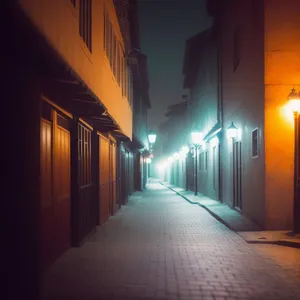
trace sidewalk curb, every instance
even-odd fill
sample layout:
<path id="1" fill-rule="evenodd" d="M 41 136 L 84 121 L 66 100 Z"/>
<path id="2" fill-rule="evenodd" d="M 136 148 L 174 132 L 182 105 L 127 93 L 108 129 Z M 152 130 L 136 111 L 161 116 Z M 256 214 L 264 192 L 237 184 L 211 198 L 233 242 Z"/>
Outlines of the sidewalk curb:
<path id="1" fill-rule="evenodd" d="M 205 206 L 197 202 L 195 202 L 191 200 L 187 197 L 178 192 L 171 187 L 170 187 L 166 185 L 160 181 L 160 184 L 166 187 L 171 190 L 191 204 L 197 205 L 203 208 L 209 213 L 216 219 L 232 231 L 235 232 L 236 232 L 229 224 L 213 212 Z"/>
<path id="2" fill-rule="evenodd" d="M 259 244 L 272 245 L 276 245 L 294 248 L 300 249 L 300 243 L 289 241 L 283 241 L 285 240 L 277 241 L 248 241 L 246 240 L 224 220 L 213 212 L 206 206 L 197 202 L 195 202 L 191 200 L 187 197 L 179 192 L 178 192 L 171 187 L 167 185 L 160 181 L 159 182 L 160 184 L 171 190 L 184 199 L 191 204 L 200 206 L 221 223 L 227 227 L 229 229 L 237 234 L 249 244 Z"/>

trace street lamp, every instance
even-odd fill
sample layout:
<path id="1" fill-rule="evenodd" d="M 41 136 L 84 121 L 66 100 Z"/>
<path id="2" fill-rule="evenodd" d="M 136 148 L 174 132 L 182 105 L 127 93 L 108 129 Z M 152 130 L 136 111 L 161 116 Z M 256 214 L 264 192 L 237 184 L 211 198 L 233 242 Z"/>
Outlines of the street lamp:
<path id="1" fill-rule="evenodd" d="M 174 153 L 173 157 L 175 160 L 179 160 L 180 156 L 177 152 L 175 153 Z"/>
<path id="2" fill-rule="evenodd" d="M 180 152 L 184 155 L 188 155 L 186 154 L 189 153 L 190 150 L 188 146 L 184 146 L 182 147 Z"/>
<path id="3" fill-rule="evenodd" d="M 148 137 L 150 144 L 154 144 L 156 140 L 157 135 L 155 133 L 151 132 L 148 134 Z"/>
<path id="4" fill-rule="evenodd" d="M 233 139 L 235 139 L 237 136 L 237 132 L 238 130 L 236 126 L 235 126 L 233 122 L 232 122 L 230 126 L 228 127 L 227 132 L 227 137 Z"/>
<path id="5" fill-rule="evenodd" d="M 300 198 L 299 200 L 300 194 L 299 187 L 300 181 L 299 174 L 300 176 L 299 167 L 299 130 L 299 124 L 300 102 L 300 96 L 298 92 L 293 88 L 287 98 L 288 100 L 288 104 L 294 115 L 294 208 L 293 229 L 293 233 L 300 233 Z"/>
<path id="6" fill-rule="evenodd" d="M 195 196 L 198 195 L 197 186 L 197 151 L 201 144 L 202 143 L 203 135 L 202 133 L 197 131 L 193 131 L 191 134 L 192 140 L 192 144 L 194 145 L 195 151 L 195 159 L 194 176 L 194 185 L 195 189 L 194 194 Z"/>

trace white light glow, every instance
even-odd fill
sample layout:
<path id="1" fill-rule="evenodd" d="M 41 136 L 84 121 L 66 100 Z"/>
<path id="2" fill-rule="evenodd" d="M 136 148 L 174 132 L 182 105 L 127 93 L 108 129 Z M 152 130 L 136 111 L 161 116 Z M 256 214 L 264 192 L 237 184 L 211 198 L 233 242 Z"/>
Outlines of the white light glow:
<path id="1" fill-rule="evenodd" d="M 156 139 L 156 134 L 152 133 L 148 135 L 149 142 L 152 144 L 155 143 Z"/>
<path id="2" fill-rule="evenodd" d="M 217 146 L 219 142 L 219 139 L 216 137 L 212 138 L 210 141 L 210 145 L 213 147 Z"/>
<path id="3" fill-rule="evenodd" d="M 174 161 L 173 157 L 169 157 L 168 160 L 169 163 L 172 163 Z"/>
<path id="4" fill-rule="evenodd" d="M 174 159 L 177 160 L 179 159 L 179 154 L 176 152 L 173 156 Z"/>
<path id="5" fill-rule="evenodd" d="M 146 161 L 147 164 L 151 164 L 152 162 L 151 158 L 147 158 Z"/>
<path id="6" fill-rule="evenodd" d="M 237 137 L 238 132 L 237 128 L 232 121 L 232 124 L 228 127 L 227 132 L 227 136 L 228 138 L 232 138 L 233 139 Z"/>
<path id="7" fill-rule="evenodd" d="M 184 155 L 188 154 L 190 150 L 188 146 L 184 146 L 182 147 L 180 152 L 184 154 Z"/>
<path id="8" fill-rule="evenodd" d="M 197 131 L 191 133 L 192 140 L 192 143 L 195 145 L 200 145 L 202 141 L 203 137 L 203 134 L 200 132 L 195 132 Z"/>

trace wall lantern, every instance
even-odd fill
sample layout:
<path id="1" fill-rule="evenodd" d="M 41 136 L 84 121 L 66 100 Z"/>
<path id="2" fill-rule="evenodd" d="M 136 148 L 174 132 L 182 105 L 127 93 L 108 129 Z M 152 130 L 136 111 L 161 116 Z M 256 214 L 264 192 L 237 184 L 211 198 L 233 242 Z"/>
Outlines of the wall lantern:
<path id="1" fill-rule="evenodd" d="M 293 88 L 287 98 L 288 100 L 288 105 L 290 109 L 291 109 L 293 113 L 295 113 L 299 114 L 300 112 L 300 96 L 298 92 Z"/>
<path id="2" fill-rule="evenodd" d="M 235 126 L 233 122 L 232 122 L 230 126 L 228 127 L 227 132 L 227 136 L 228 138 L 232 138 L 233 139 L 237 137 L 237 132 L 238 130 L 236 126 Z"/>
<path id="3" fill-rule="evenodd" d="M 179 159 L 179 154 L 176 152 L 173 156 L 174 159 L 177 160 Z"/>
<path id="4" fill-rule="evenodd" d="M 150 144 L 154 144 L 156 140 L 157 135 L 155 133 L 151 132 L 148 134 L 148 137 Z"/>
<path id="5" fill-rule="evenodd" d="M 218 145 L 219 141 L 218 137 L 215 137 L 211 139 L 210 142 L 211 146 L 214 147 Z"/>
<path id="6" fill-rule="evenodd" d="M 190 151 L 190 150 L 188 146 L 184 146 L 182 147 L 180 152 L 184 155 L 187 155 Z"/>
<path id="7" fill-rule="evenodd" d="M 197 131 L 193 131 L 191 134 L 192 140 L 193 145 L 197 145 L 198 146 L 202 143 L 203 135 L 202 133 Z"/>

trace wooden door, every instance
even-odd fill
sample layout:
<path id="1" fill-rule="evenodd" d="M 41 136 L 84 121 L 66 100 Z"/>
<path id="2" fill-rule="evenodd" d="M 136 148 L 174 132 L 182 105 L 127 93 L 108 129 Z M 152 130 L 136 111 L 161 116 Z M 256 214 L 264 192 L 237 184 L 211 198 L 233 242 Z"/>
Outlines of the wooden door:
<path id="1" fill-rule="evenodd" d="M 71 223 L 70 214 L 70 144 L 70 137 L 69 124 L 67 119 L 56 113 L 56 124 L 54 133 L 55 137 L 54 142 L 54 164 L 53 173 L 54 191 L 55 211 L 57 242 L 59 246 L 58 255 L 60 254 L 70 246 L 70 221 Z"/>
<path id="2" fill-rule="evenodd" d="M 238 141 L 233 143 L 233 202 L 234 208 L 240 211 L 242 211 L 242 170 L 241 149 L 241 142 Z"/>
<path id="3" fill-rule="evenodd" d="M 48 119 L 42 118 L 41 121 L 41 162 L 40 166 L 41 170 L 41 203 L 40 207 L 41 211 L 41 256 L 43 268 L 53 263 L 70 245 L 70 137 L 69 124 L 68 120 L 55 111 L 51 109 L 51 115 Z"/>
<path id="4" fill-rule="evenodd" d="M 99 138 L 99 165 L 100 163 L 99 174 L 100 181 L 99 190 L 99 198 L 100 202 L 99 207 L 100 211 L 99 214 L 100 217 L 99 224 L 103 224 L 109 217 L 110 213 L 109 209 L 110 189 L 109 165 L 109 141 L 108 139 L 101 135 Z"/>
<path id="5" fill-rule="evenodd" d="M 92 153 L 91 134 L 92 130 L 83 124 L 79 123 L 77 127 L 78 131 L 77 137 L 78 141 L 77 145 L 78 147 L 78 189 L 79 187 L 78 196 L 78 201 L 77 205 L 78 209 L 77 218 L 77 231 L 78 242 L 80 242 L 95 228 L 96 224 L 96 217 L 93 188 L 92 169 L 91 163 L 92 159 L 91 154 Z"/>
<path id="6" fill-rule="evenodd" d="M 110 204 L 111 209 L 110 214 L 113 215 L 114 215 L 117 209 L 116 196 L 116 179 L 117 181 L 116 172 L 116 143 L 112 141 L 110 143 L 110 172 L 109 170 L 110 176 L 110 198 L 111 206 Z"/>

